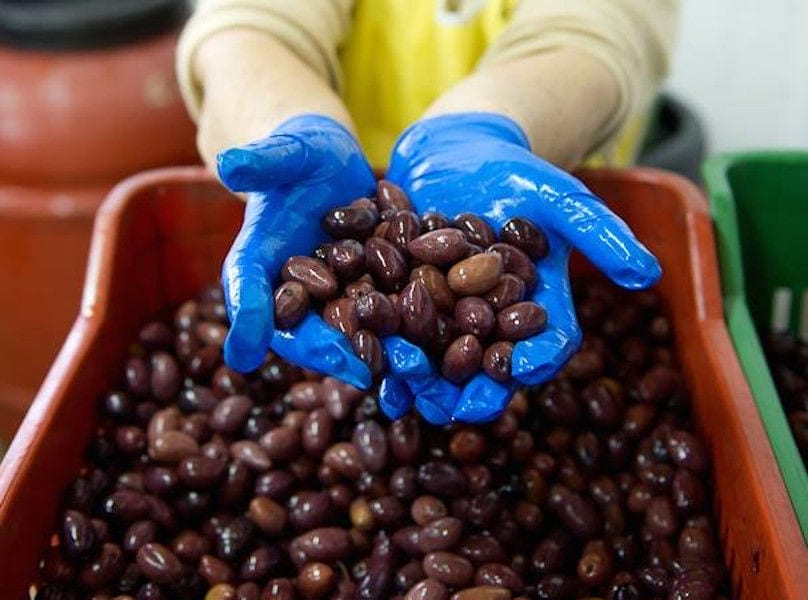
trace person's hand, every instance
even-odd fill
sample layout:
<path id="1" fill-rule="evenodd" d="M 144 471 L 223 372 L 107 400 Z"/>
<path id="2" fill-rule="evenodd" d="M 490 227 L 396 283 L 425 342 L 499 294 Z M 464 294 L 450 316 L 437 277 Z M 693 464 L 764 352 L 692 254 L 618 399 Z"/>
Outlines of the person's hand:
<path id="1" fill-rule="evenodd" d="M 552 378 L 580 346 L 581 335 L 572 300 L 567 265 L 571 248 L 580 251 L 615 283 L 627 289 L 643 289 L 655 283 L 662 273 L 658 261 L 633 235 L 625 223 L 611 211 L 577 179 L 533 154 L 522 130 L 510 119 L 494 113 L 466 113 L 435 117 L 418 122 L 403 133 L 394 147 L 388 179 L 402 187 L 418 212 L 439 211 L 451 219 L 464 212 L 480 215 L 497 231 L 512 217 L 527 218 L 545 233 L 549 246 L 548 255 L 536 262 L 539 283 L 529 298 L 543 307 L 547 314 L 546 330 L 515 345 L 512 357 L 512 381 L 502 384 L 481 372 L 461 388 L 444 379 L 420 349 L 398 337 L 384 340 L 390 371 L 380 390 L 382 409 L 394 419 L 414 406 L 428 421 L 439 424 L 454 420 L 473 422 L 489 421 L 501 413 L 518 384 L 534 385 Z"/>
<path id="2" fill-rule="evenodd" d="M 443 377 L 421 348 L 399 336 L 393 335 L 382 340 L 387 360 L 388 373 L 383 379 L 379 388 L 379 406 L 390 419 L 397 419 L 408 413 L 413 407 L 429 422 L 435 425 L 444 425 L 453 420 L 472 423 L 479 423 L 493 420 L 501 413 L 518 385 L 515 381 L 500 383 L 480 372 L 461 388 Z"/>
<path id="3" fill-rule="evenodd" d="M 243 225 L 223 263 L 222 280 L 231 327 L 224 345 L 225 362 L 233 369 L 246 373 L 261 365 L 269 349 L 296 365 L 339 378 L 345 382 L 364 389 L 370 387 L 371 375 L 366 364 L 356 356 L 349 340 L 312 311 L 295 327 L 287 332 L 274 328 L 274 305 L 272 289 L 286 260 L 292 255 L 308 255 L 328 237 L 319 225 L 324 212 L 360 197 L 373 195 L 376 186 L 373 174 L 355 139 L 342 125 L 326 116 L 306 115 L 286 121 L 269 136 L 254 143 L 222 152 L 217 158 L 219 177 L 231 191 L 248 192 Z"/>

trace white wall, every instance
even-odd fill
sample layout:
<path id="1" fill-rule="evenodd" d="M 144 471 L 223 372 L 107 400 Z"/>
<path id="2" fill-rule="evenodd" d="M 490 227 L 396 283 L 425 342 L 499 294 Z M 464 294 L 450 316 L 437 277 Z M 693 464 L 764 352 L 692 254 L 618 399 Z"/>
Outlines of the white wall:
<path id="1" fill-rule="evenodd" d="M 683 0 L 683 11 L 679 42 L 668 88 L 698 112 L 707 130 L 710 152 L 755 148 L 808 148 L 808 0 Z"/>

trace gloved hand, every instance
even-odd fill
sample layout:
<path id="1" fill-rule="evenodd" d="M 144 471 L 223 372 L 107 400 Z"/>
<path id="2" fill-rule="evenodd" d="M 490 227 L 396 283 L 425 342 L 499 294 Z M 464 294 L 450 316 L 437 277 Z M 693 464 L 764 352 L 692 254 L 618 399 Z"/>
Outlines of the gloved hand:
<path id="1" fill-rule="evenodd" d="M 489 421 L 501 413 L 518 384 L 536 385 L 553 377 L 580 345 L 581 335 L 573 305 L 567 265 L 571 248 L 579 250 L 614 282 L 627 289 L 642 289 L 655 283 L 662 273 L 659 263 L 633 235 L 625 223 L 613 213 L 577 179 L 531 153 L 526 136 L 512 120 L 494 113 L 466 113 L 435 117 L 418 122 L 403 133 L 394 147 L 388 178 L 405 190 L 418 213 L 438 211 L 452 218 L 463 212 L 478 214 L 497 231 L 511 218 L 524 217 L 543 230 L 549 243 L 549 255 L 535 263 L 540 281 L 530 299 L 543 306 L 548 317 L 545 331 L 515 345 L 512 358 L 512 380 L 506 385 L 495 381 L 482 372 L 461 388 L 444 379 L 420 349 L 398 337 L 384 340 L 391 372 L 380 387 L 382 409 L 393 418 L 407 412 L 414 405 L 429 421 L 438 424 L 454 420 L 473 422 Z"/>
<path id="2" fill-rule="evenodd" d="M 356 356 L 349 340 L 312 311 L 293 330 L 283 331 L 274 329 L 274 302 L 272 289 L 286 260 L 292 255 L 310 255 L 327 237 L 319 225 L 324 212 L 363 196 L 373 196 L 376 182 L 356 140 L 342 125 L 324 116 L 306 115 L 286 121 L 268 137 L 254 143 L 225 151 L 217 157 L 219 177 L 230 190 L 248 193 L 243 225 L 224 262 L 222 279 L 231 327 L 224 345 L 225 362 L 234 370 L 247 372 L 259 367 L 269 349 L 296 365 L 339 378 L 345 382 L 364 389 L 370 386 L 372 377 L 366 364 Z"/>

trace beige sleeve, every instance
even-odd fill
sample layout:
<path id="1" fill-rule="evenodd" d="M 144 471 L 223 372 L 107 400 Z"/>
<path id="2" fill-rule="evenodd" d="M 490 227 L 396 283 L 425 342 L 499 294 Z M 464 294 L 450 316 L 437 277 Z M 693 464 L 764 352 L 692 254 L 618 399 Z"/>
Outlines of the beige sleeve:
<path id="1" fill-rule="evenodd" d="M 349 33 L 353 0 L 198 0 L 196 9 L 182 32 L 177 49 L 176 66 L 180 90 L 191 115 L 197 121 L 204 91 L 199 81 L 194 77 L 193 62 L 195 52 L 205 39 L 219 31 L 230 28 L 249 28 L 265 32 L 280 41 L 337 90 L 341 84 L 341 72 L 336 50 Z"/>
<path id="2" fill-rule="evenodd" d="M 561 47 L 574 47 L 586 52 L 601 61 L 617 80 L 620 95 L 618 105 L 599 136 L 601 140 L 608 141 L 621 129 L 628 116 L 645 109 L 668 71 L 677 29 L 680 0 L 521 0 L 510 23 L 485 54 L 478 67 L 482 69 L 500 62 L 548 51 Z"/>

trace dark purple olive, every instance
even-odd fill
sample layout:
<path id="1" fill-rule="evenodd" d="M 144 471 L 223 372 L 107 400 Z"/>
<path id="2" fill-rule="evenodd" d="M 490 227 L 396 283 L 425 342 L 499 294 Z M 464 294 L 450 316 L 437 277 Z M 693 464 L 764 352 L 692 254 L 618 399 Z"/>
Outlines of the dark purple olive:
<path id="1" fill-rule="evenodd" d="M 544 234 L 527 219 L 517 217 L 509 220 L 504 224 L 500 232 L 500 239 L 505 243 L 509 244 L 518 248 L 524 252 L 533 260 L 537 260 L 546 256 L 548 249 L 548 243 Z"/>
<path id="2" fill-rule="evenodd" d="M 369 208 L 351 205 L 332 209 L 325 214 L 321 223 L 324 230 L 335 238 L 352 238 L 362 240 L 370 236 L 376 224 L 377 215 Z"/>

